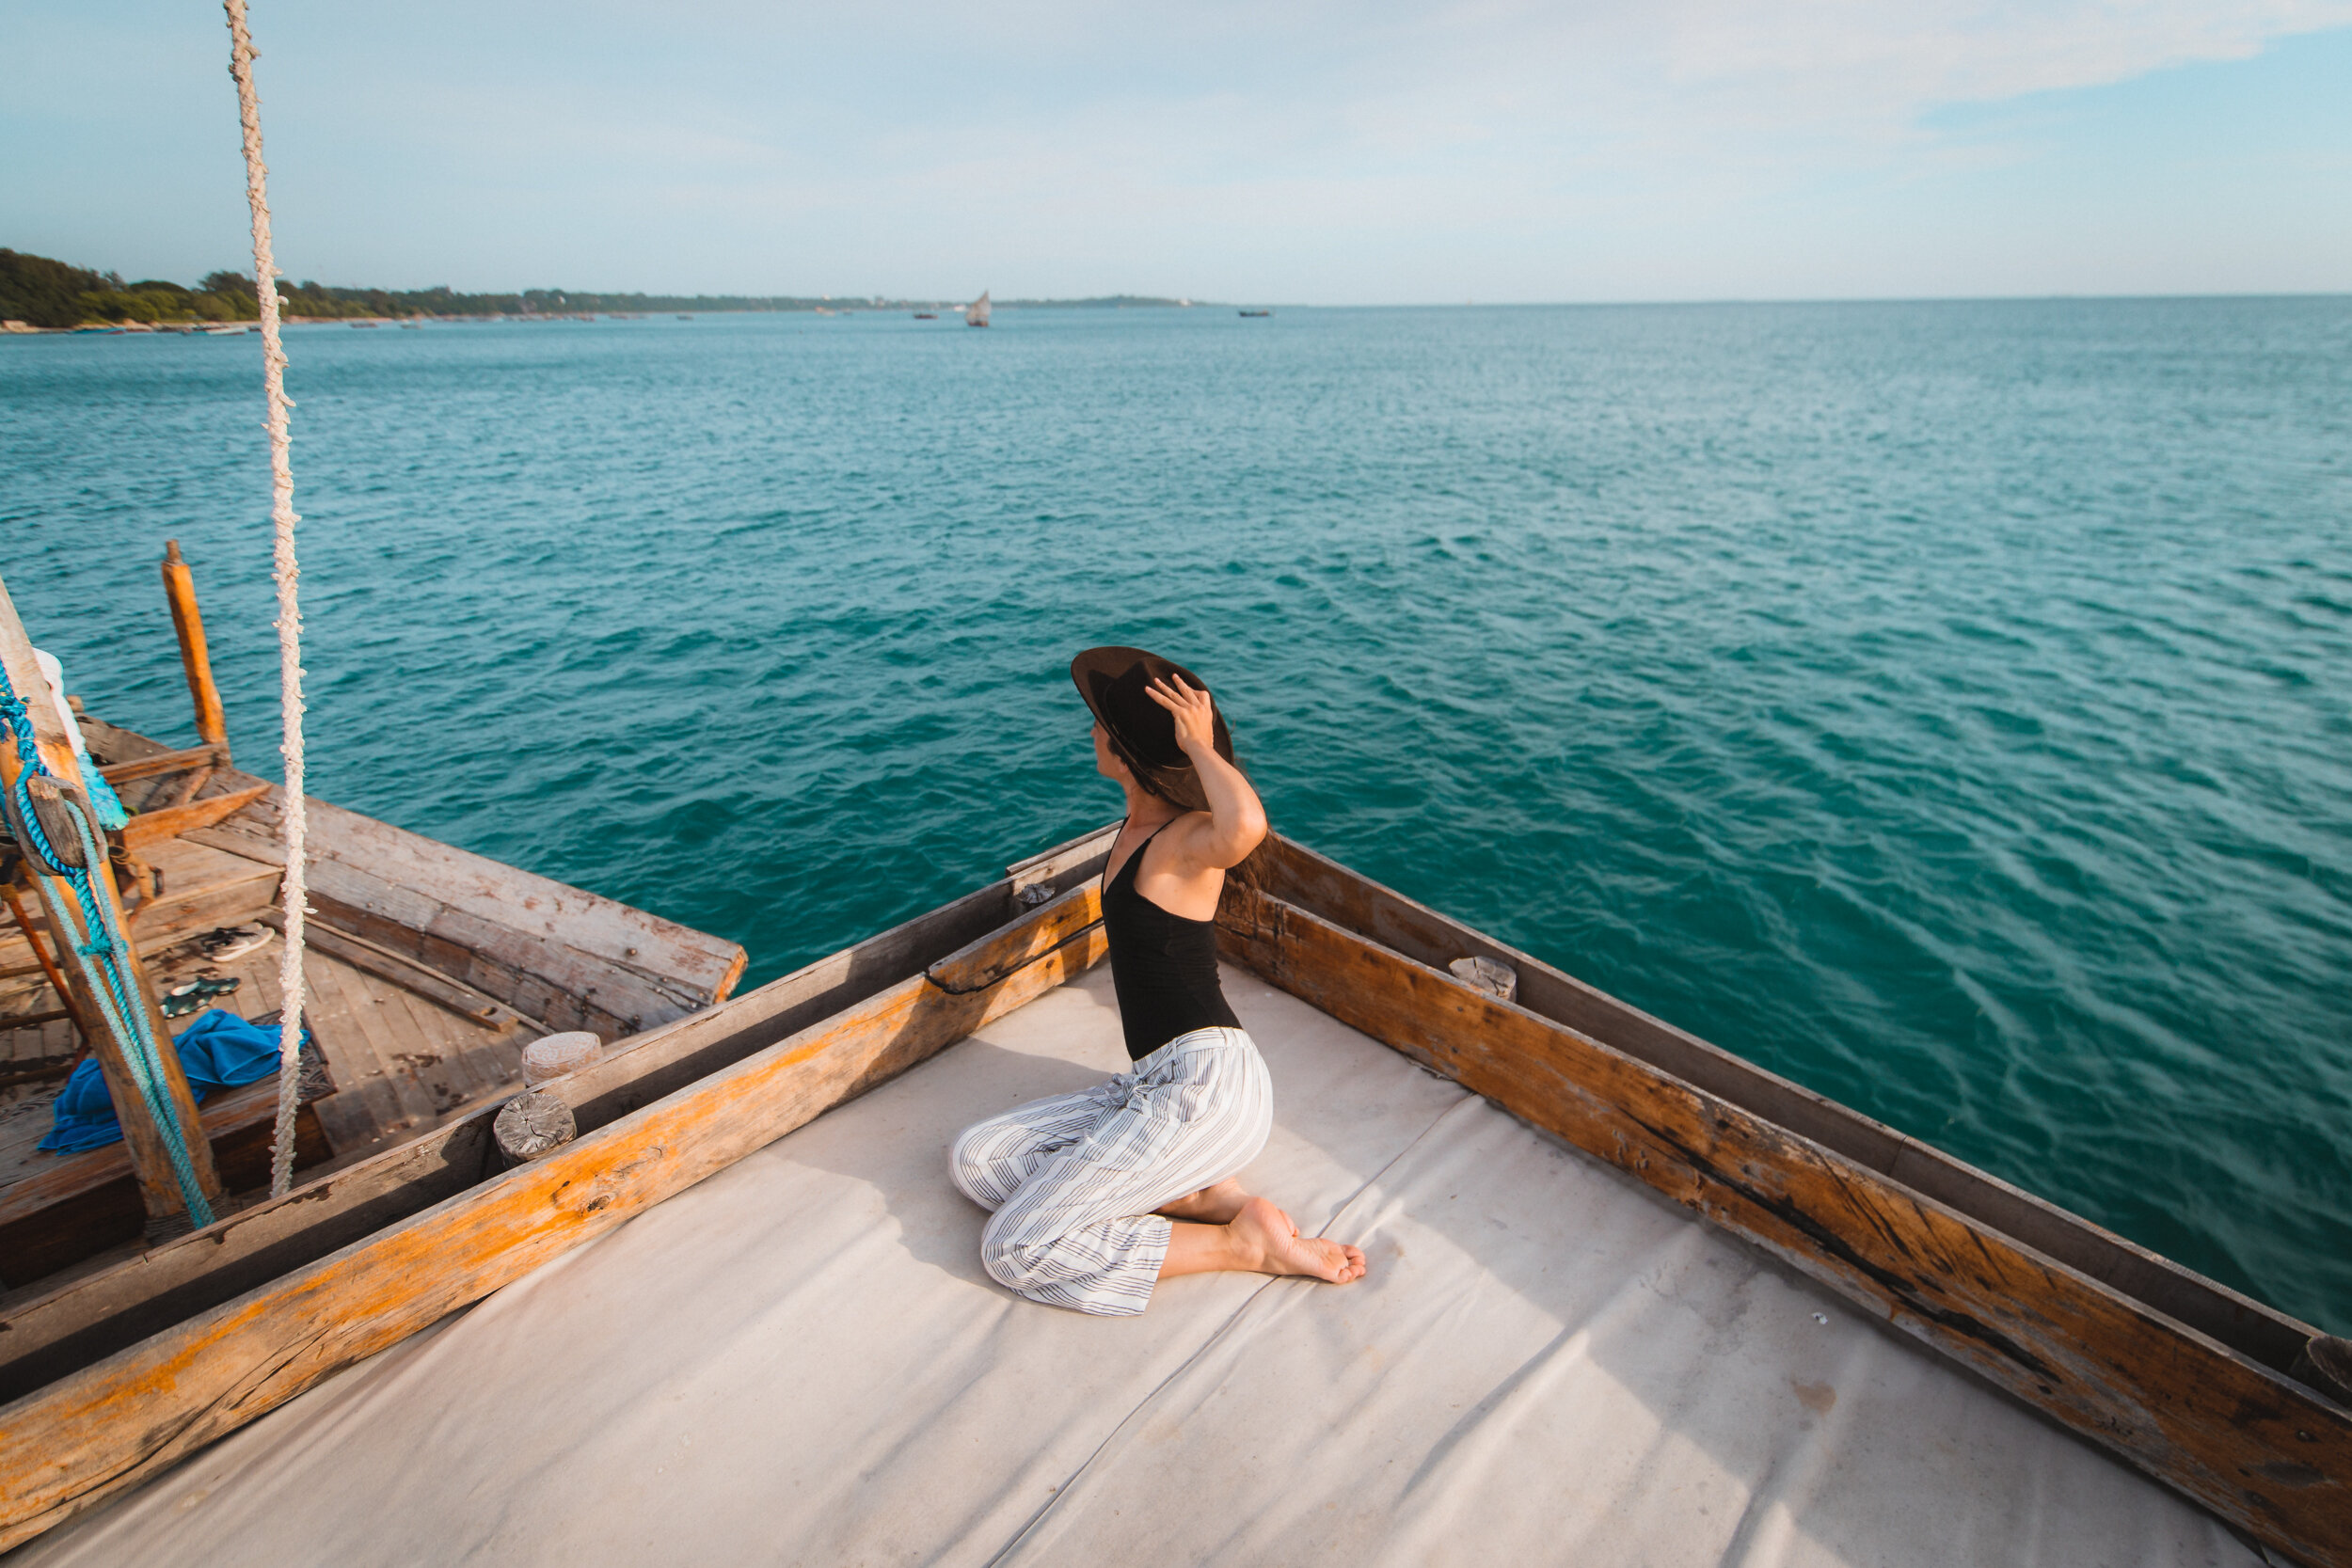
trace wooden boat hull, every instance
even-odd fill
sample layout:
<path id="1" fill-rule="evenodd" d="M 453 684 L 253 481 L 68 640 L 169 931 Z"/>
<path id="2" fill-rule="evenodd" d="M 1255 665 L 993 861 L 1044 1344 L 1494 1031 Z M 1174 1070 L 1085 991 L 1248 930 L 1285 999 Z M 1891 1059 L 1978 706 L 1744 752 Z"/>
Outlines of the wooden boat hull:
<path id="1" fill-rule="evenodd" d="M 1294 994 L 1764 1247 L 2269 1544 L 2310 1563 L 2352 1568 L 2352 1413 L 2285 1373 L 2312 1330 L 1640 1013 L 1298 847 L 1277 841 L 1261 887 L 1233 889 L 1218 917 L 1226 954 Z M 155 1272 L 101 1276 L 8 1317 L 0 1373 L 21 1396 L 0 1415 L 0 1546 L 38 1534 L 311 1386 L 902 1070 L 1095 961 L 1102 950 L 1094 886 L 1106 837 L 1095 833 L 1024 863 L 1003 881 L 785 979 L 656 1032 L 559 1086 L 585 1130 L 579 1141 L 522 1169 L 488 1176 L 485 1119 L 477 1117 L 148 1256 Z M 1486 996 L 1438 966 L 1456 957 L 1490 957 L 1518 971 L 1519 1003 Z"/>

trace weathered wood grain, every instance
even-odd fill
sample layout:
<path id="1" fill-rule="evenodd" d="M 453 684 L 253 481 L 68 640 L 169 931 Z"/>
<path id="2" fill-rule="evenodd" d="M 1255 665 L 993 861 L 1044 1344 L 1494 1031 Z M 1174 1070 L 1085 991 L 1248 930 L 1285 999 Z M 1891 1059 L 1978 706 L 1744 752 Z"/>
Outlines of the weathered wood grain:
<path id="1" fill-rule="evenodd" d="M 311 885 L 318 894 L 539 980 L 561 994 L 590 998 L 632 1032 L 713 1002 L 742 970 L 740 945 L 314 800 L 310 802 Z M 275 791 L 232 822 L 197 832 L 197 841 L 283 864 L 279 792 Z M 517 995 L 499 998 L 532 1017 L 540 1014 Z M 459 974 L 456 978 L 499 994 L 479 974 Z M 255 781 L 231 769 L 219 777 L 238 788 Z"/>
<path id="2" fill-rule="evenodd" d="M 1034 885 L 1057 882 L 1072 870 L 1091 861 L 1104 860 L 1121 824 L 1114 822 L 1084 833 L 1011 864 L 1006 870 L 1016 895 Z"/>
<path id="3" fill-rule="evenodd" d="M 0 888 L 0 902 L 5 902 L 12 921 L 32 956 L 32 963 L 9 966 L 6 973 L 10 976 L 34 973 L 40 974 L 62 1002 L 77 1033 L 87 1042 L 91 1029 L 85 1023 L 76 994 L 51 954 L 45 934 L 37 930 L 13 882 Z"/>
<path id="4" fill-rule="evenodd" d="M 142 952 L 158 953 L 193 934 L 216 927 L 245 923 L 272 906 L 278 895 L 282 873 L 278 867 L 224 855 L 225 870 L 189 885 L 168 879 L 163 895 L 142 906 L 132 918 L 131 934 Z"/>
<path id="5" fill-rule="evenodd" d="M 1084 941 L 1101 927 L 1100 889 L 1083 883 L 1039 905 L 1037 917 L 1023 923 L 1017 933 L 982 938 L 926 967 L 925 979 L 949 995 L 964 995 L 990 989 L 1018 970 L 1064 946 Z"/>
<path id="6" fill-rule="evenodd" d="M 262 783 L 240 790 L 133 816 L 119 834 L 125 847 L 134 853 L 190 832 L 212 827 L 265 796 L 273 786 Z"/>
<path id="7" fill-rule="evenodd" d="M 121 1143 L 62 1157 L 54 1167 L 0 1188 L 0 1284 L 19 1287 L 140 1236 L 146 1218 L 129 1151 Z M 274 1080 L 216 1094 L 199 1112 L 214 1167 L 228 1189 L 268 1183 L 267 1142 L 274 1126 L 276 1091 Z M 315 1116 L 305 1117 L 297 1133 L 297 1164 L 306 1166 L 325 1160 L 328 1151 Z M 256 1146 L 262 1151 L 258 1167 L 250 1157 Z"/>
<path id="8" fill-rule="evenodd" d="M 564 1147 L 237 1299 L 161 1333 L 0 1410 L 0 1550 L 39 1533 L 281 1403 L 337 1370 L 397 1341 L 914 1065 L 1097 960 L 1104 945 L 1097 929 L 977 992 L 951 995 L 919 974 Z M 1025 946 L 1033 937 L 1025 920 L 1006 935 L 1009 945 Z"/>
<path id="9" fill-rule="evenodd" d="M 190 749 L 160 751 L 120 762 L 101 765 L 100 771 L 111 786 L 199 768 L 217 768 L 226 764 L 226 756 L 220 749 L 208 745 Z"/>
<path id="10" fill-rule="evenodd" d="M 319 919 L 306 922 L 306 942 L 347 964 L 399 987 L 483 1027 L 499 1029 L 526 1024 L 534 1036 L 548 1032 L 485 994 L 449 977 L 442 972 L 340 929 Z M 262 924 L 282 932 L 285 924 L 282 913 L 274 910 L 261 918 Z"/>
<path id="11" fill-rule="evenodd" d="M 350 931 L 438 970 L 552 1029 L 585 1027 L 612 1039 L 649 1028 L 731 996 L 748 959 L 740 945 L 313 800 L 310 807 L 311 901 Z M 229 821 L 188 832 L 187 839 L 282 868 L 282 791 L 274 786 Z M 94 752 L 137 771 L 171 771 L 173 752 L 150 738 L 84 715 L 80 727 Z M 194 804 L 266 784 L 224 764 Z"/>
<path id="12" fill-rule="evenodd" d="M 2352 1568 L 2352 1414 L 2259 1362 L 1894 1180 L 1522 1006 L 1502 1002 L 1306 910 L 1271 896 L 1238 896 L 1219 917 L 1225 950 L 1271 982 L 1639 1180 L 1836 1290 L 2257 1537 L 2322 1568 Z"/>

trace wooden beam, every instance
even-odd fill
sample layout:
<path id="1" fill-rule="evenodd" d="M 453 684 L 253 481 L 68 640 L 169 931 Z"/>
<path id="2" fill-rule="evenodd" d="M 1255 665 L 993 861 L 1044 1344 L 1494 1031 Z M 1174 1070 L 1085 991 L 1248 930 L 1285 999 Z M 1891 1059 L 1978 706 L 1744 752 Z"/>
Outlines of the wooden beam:
<path id="1" fill-rule="evenodd" d="M 1071 869 L 1089 861 L 1104 860 L 1121 824 L 1115 822 L 1087 832 L 1008 866 L 1007 875 L 1017 895 L 1033 885 L 1054 882 Z"/>
<path id="2" fill-rule="evenodd" d="M 171 1167 L 167 1148 L 124 1057 L 123 1045 L 107 1027 L 96 1027 L 84 1037 L 97 1056 L 119 1115 L 149 1221 L 158 1229 L 184 1220 L 185 1207 Z M 0 582 L 0 661 L 9 686 L 24 702 L 47 771 L 79 788 L 82 784 L 78 754 L 56 712 L 50 688 L 4 584 Z M 157 1052 L 168 1114 L 176 1118 L 199 1190 L 208 1200 L 217 1200 L 223 1192 L 206 1141 L 200 1134 L 198 1112 L 151 980 L 135 950 L 120 955 L 135 994 L 130 1003 L 145 1011 Z M 66 935 L 76 927 L 68 911 L 79 908 L 71 883 L 42 873 L 28 861 L 26 865 L 62 952 Z M 102 857 L 86 879 L 126 938 L 132 928 L 115 885 L 111 865 Z M 106 1016 L 77 973 L 69 977 L 73 1004 L 84 1019 L 96 1022 Z M 0 786 L 13 788 L 23 768 L 14 745 L 0 743 Z"/>
<path id="3" fill-rule="evenodd" d="M 1273 895 L 1242 896 L 1219 916 L 1225 950 L 1272 983 L 1637 1179 L 1822 1282 L 2262 1540 L 2320 1568 L 2352 1568 L 2352 1413 L 2252 1359 L 1893 1180 L 1523 1006 L 1502 1001 Z"/>
<path id="4" fill-rule="evenodd" d="M 230 760 L 223 707 L 212 673 L 206 639 L 190 570 L 183 559 L 176 540 L 169 540 L 161 570 L 194 708 L 196 729 L 207 745 L 218 749 L 220 766 L 227 766 Z"/>
<path id="5" fill-rule="evenodd" d="M 12 1289 L 35 1281 L 140 1236 L 144 1217 L 132 1163 L 120 1143 L 63 1157 L 0 1190 L 0 1280 Z M 213 1162 L 229 1188 L 267 1187 L 269 1139 L 274 1131 L 276 1085 L 275 1077 L 214 1094 L 200 1114 L 204 1136 Z M 297 1161 L 306 1167 L 328 1157 L 315 1115 L 297 1130 Z"/>
<path id="6" fill-rule="evenodd" d="M 1088 941 L 1101 927 L 1100 889 L 1082 883 L 1038 905 L 1038 916 L 1023 923 L 1015 930 L 980 939 L 926 967 L 923 978 L 945 993 L 959 996 L 983 991 L 1002 982 L 1006 977 L 1064 947 Z"/>
<path id="7" fill-rule="evenodd" d="M 187 769 L 224 766 L 221 752 L 210 745 L 191 749 L 173 751 L 101 766 L 99 770 L 111 786 Z"/>
<path id="8" fill-rule="evenodd" d="M 381 945 L 404 951 L 556 1029 L 585 1027 L 614 1037 L 637 1033 L 712 1003 L 742 973 L 743 947 L 612 901 L 312 800 L 310 804 L 311 903 L 326 911 L 343 905 L 338 923 Z M 282 866 L 281 790 L 273 792 L 238 817 L 187 834 L 191 841 Z M 231 768 L 215 783 L 239 789 L 262 782 Z"/>
<path id="9" fill-rule="evenodd" d="M 613 1038 L 642 1032 L 730 995 L 747 962 L 741 945 L 313 800 L 310 803 L 311 902 L 348 930 L 432 966 L 555 1029 L 587 1027 Z M 282 867 L 281 791 L 274 787 L 252 807 L 228 821 L 183 834 L 190 841 Z M 163 760 L 160 743 L 85 715 L 81 728 L 98 752 L 140 765 Z M 266 782 L 227 768 L 209 788 L 234 792 Z"/>
<path id="10" fill-rule="evenodd" d="M 53 1081 L 68 1077 L 85 1056 L 79 1052 L 68 1054 L 32 1057 L 16 1057 L 0 1063 L 0 1088 L 23 1084 Z"/>
<path id="11" fill-rule="evenodd" d="M 306 944 L 358 969 L 387 980 L 476 1024 L 496 1030 L 525 1024 L 539 1036 L 550 1032 L 534 1020 L 530 1020 L 482 992 L 452 979 L 439 971 L 314 918 L 305 925 Z M 261 916 L 261 923 L 283 933 L 284 915 L 274 909 Z"/>
<path id="12" fill-rule="evenodd" d="M 263 783 L 226 795 L 217 796 L 133 816 L 119 833 L 125 848 L 135 854 L 192 831 L 211 827 L 265 797 L 273 786 Z"/>
<path id="13" fill-rule="evenodd" d="M 4 973 L 9 977 L 38 971 L 58 995 L 86 1048 L 91 1039 L 91 1030 L 85 1020 L 75 990 L 50 953 L 45 941 L 25 910 L 13 880 L 0 890 L 12 919 L 36 959 L 31 966 L 12 966 Z"/>
<path id="14" fill-rule="evenodd" d="M 1104 948 L 1099 928 L 977 991 L 953 995 L 918 974 L 697 1083 L 458 1196 L 144 1341 L 0 1410 L 0 1551 L 63 1522 L 363 1358 L 550 1260 L 917 1063 L 1089 966 Z M 1036 939 L 1027 920 L 1005 934 L 1009 947 L 1025 947 Z M 994 960 L 981 952 L 972 961 L 985 971 Z M 1068 896 L 1091 902 L 1090 887 Z"/>

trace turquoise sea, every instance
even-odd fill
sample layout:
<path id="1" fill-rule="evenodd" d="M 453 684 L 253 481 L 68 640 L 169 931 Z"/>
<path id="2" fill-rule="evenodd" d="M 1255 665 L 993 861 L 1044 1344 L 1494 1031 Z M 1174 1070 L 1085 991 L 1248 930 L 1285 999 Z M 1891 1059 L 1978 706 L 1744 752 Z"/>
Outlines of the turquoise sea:
<path id="1" fill-rule="evenodd" d="M 1212 679 L 1280 830 L 1666 1018 L 2327 1328 L 2352 1329 L 2352 298 L 1584 309 L 1000 311 L 991 331 L 871 314 L 291 331 L 314 791 L 330 800 L 745 942 L 762 980 L 972 888 L 1012 860 L 1113 816 L 1063 665 L 1089 642 L 1150 644 Z M 174 536 L 197 568 L 241 761 L 273 762 L 277 711 L 258 337 L 0 339 L 0 570 L 28 623 L 98 712 L 167 737 L 191 732 L 154 562 Z"/>

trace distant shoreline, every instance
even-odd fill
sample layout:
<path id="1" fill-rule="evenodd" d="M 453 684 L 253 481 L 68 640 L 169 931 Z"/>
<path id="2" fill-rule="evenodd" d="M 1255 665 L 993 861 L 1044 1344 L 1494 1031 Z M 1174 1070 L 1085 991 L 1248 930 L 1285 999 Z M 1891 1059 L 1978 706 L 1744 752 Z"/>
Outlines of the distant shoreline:
<path id="1" fill-rule="evenodd" d="M 338 325 L 364 327 L 507 322 L 539 323 L 644 320 L 664 315 L 688 320 L 698 316 L 803 315 L 897 315 L 914 311 L 961 312 L 965 307 L 960 303 L 902 302 L 725 307 L 674 310 L 663 309 L 623 310 L 414 312 L 395 315 L 281 315 L 282 325 Z M 88 321 L 73 325 L 40 325 L 18 320 L 0 321 L 0 336 L 163 334 L 232 336 L 259 330 L 258 319 L 248 317 L 227 320 L 197 318 L 144 322 L 134 320 Z M 1097 299 L 997 301 L 996 309 L 1229 309 L 1204 301 L 1113 296 Z"/>
<path id="2" fill-rule="evenodd" d="M 278 293 L 287 322 L 499 319 L 543 319 L 607 315 L 760 313 L 845 313 L 962 310 L 966 300 L 889 298 L 882 295 L 657 295 L 641 293 L 595 293 L 548 288 L 467 294 L 441 285 L 421 290 L 392 290 L 296 281 L 280 273 Z M 214 271 L 190 287 L 166 279 L 125 281 L 119 273 L 102 273 L 61 261 L 0 247 L 0 322 L 5 332 L 225 325 L 255 322 L 260 309 L 254 279 L 235 271 Z M 1118 294 L 1080 298 L 1001 300 L 996 308 L 1189 308 L 1199 303 L 1188 298 Z"/>

